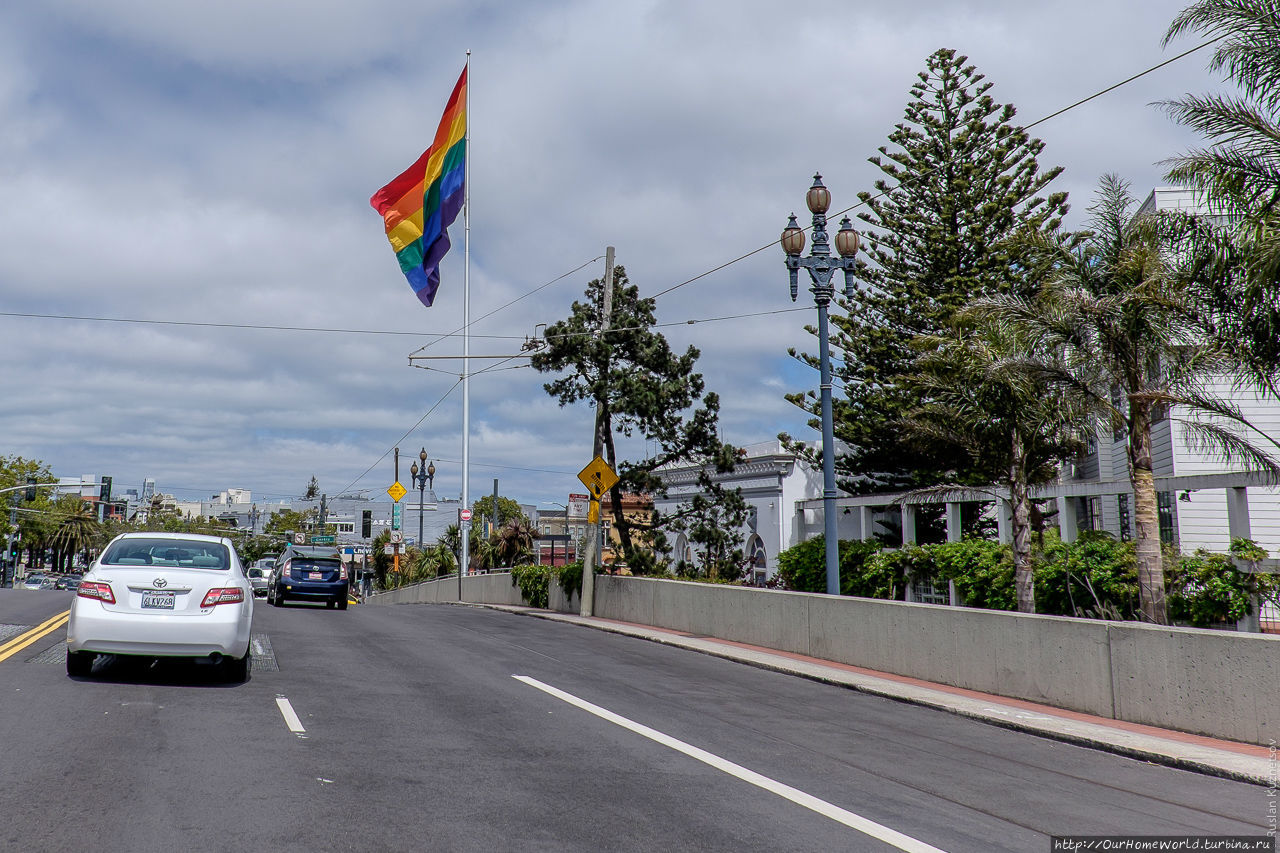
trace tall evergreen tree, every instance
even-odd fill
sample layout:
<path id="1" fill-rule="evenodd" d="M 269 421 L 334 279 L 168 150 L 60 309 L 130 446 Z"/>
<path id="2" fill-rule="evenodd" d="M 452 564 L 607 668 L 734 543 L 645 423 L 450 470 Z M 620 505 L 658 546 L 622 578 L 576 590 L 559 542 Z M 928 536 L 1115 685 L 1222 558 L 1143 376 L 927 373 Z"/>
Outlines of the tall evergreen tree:
<path id="1" fill-rule="evenodd" d="M 925 403 L 927 389 L 912 379 L 917 337 L 945 335 L 954 313 L 976 296 L 1023 291 L 1027 263 L 1018 233 L 1056 231 L 1067 209 L 1065 193 L 1044 193 L 1061 168 L 1041 171 L 1037 159 L 1044 145 L 1014 124 L 1015 107 L 996 103 L 989 93 L 991 84 L 952 49 L 936 50 L 912 87 L 904 118 L 871 161 L 883 172 L 873 192 L 860 193 L 869 265 L 861 266 L 861 282 L 847 316 L 833 316 L 832 347 L 838 361 L 832 370 L 846 397 L 835 401 L 835 437 L 846 445 L 838 465 L 844 490 L 866 492 L 916 487 L 946 481 L 983 482 L 982 472 L 973 470 L 972 455 L 947 445 L 924 446 L 904 440 L 896 425 L 907 412 Z M 820 413 L 815 392 L 788 395 L 788 399 L 816 416 Z M 801 358 L 816 367 L 815 357 L 801 354 Z"/>
<path id="2" fill-rule="evenodd" d="M 674 354 L 664 336 L 652 328 L 656 322 L 654 299 L 640 297 L 638 287 L 629 283 L 623 266 L 615 267 L 610 332 L 599 334 L 603 281 L 599 278 L 588 283 L 584 301 L 574 301 L 569 317 L 546 328 L 544 348 L 532 354 L 531 365 L 540 372 L 563 374 L 543 387 L 562 406 L 585 401 L 592 405 L 603 422 L 605 459 L 621 478 L 610 491 L 615 524 L 625 559 L 634 571 L 652 567 L 653 556 L 647 547 L 652 530 L 641 528 L 623 513 L 623 493 L 665 495 L 665 489 L 655 470 L 669 464 L 704 464 L 721 471 L 732 470 L 736 449 L 721 443 L 717 435 L 719 396 L 705 390 L 704 377 L 693 369 L 700 354 L 692 345 L 681 355 Z M 639 436 L 659 448 L 649 459 L 619 460 L 614 435 Z"/>

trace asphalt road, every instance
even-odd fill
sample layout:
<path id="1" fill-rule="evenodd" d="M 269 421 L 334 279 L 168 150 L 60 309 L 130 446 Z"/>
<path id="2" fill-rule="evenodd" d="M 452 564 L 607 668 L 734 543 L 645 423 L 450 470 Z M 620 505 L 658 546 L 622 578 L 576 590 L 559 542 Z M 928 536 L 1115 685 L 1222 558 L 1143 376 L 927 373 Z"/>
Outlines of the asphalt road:
<path id="1" fill-rule="evenodd" d="M 138 664 L 101 657 L 90 679 L 69 679 L 61 662 L 63 628 L 6 657 L 5 644 L 68 608 L 69 592 L 0 590 L 0 849 L 29 851 L 319 850 L 540 851 L 818 851 L 845 850 L 1048 851 L 1050 835 L 1256 835 L 1266 832 L 1267 789 L 1143 763 L 642 640 L 487 609 L 455 606 L 354 606 L 345 612 L 304 605 L 276 609 L 259 601 L 255 614 L 255 670 L 247 684 L 224 685 L 210 666 Z"/>

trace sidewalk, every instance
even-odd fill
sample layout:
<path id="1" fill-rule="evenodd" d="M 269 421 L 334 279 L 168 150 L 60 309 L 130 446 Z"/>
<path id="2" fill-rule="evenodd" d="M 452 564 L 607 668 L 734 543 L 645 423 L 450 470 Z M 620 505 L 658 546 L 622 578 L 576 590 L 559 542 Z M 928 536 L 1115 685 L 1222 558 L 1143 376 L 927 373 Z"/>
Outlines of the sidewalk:
<path id="1" fill-rule="evenodd" d="M 734 642 L 648 626 L 524 607 L 474 604 L 480 606 L 636 637 L 894 699 L 929 707 L 1004 727 L 1173 767 L 1266 786 L 1274 785 L 1278 771 L 1275 754 L 1267 747 L 1227 741 L 1080 713 L 789 653 Z"/>

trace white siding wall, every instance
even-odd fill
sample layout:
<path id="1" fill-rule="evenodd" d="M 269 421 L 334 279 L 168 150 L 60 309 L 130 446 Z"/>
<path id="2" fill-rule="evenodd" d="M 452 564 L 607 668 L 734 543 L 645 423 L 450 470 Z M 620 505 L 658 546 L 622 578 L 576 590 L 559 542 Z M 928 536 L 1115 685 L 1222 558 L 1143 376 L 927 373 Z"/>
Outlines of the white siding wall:
<path id="1" fill-rule="evenodd" d="M 1189 495 L 1190 500 L 1177 502 L 1180 528 L 1181 546 L 1184 550 L 1203 548 L 1224 552 L 1229 546 L 1225 489 L 1197 491 Z M 1280 552 L 1280 491 L 1273 488 L 1252 488 L 1248 491 L 1251 537 L 1275 556 Z M 1246 391 L 1233 391 L 1228 381 L 1219 380 L 1206 389 L 1208 393 L 1231 400 L 1248 420 L 1269 436 L 1280 437 L 1280 403 Z M 1180 425 L 1174 424 L 1174 462 L 1177 474 L 1186 475 L 1245 470 L 1245 466 L 1237 462 L 1228 464 L 1188 447 Z M 1266 447 L 1265 442 L 1254 435 L 1252 440 Z M 1273 455 L 1280 455 L 1280 451 L 1270 446 Z M 1174 419 L 1182 416 L 1175 408 Z"/>

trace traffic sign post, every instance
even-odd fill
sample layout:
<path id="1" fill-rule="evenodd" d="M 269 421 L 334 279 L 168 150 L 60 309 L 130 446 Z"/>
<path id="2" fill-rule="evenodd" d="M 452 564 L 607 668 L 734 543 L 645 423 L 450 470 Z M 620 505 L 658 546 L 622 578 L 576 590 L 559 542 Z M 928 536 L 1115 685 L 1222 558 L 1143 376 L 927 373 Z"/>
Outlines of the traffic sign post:
<path id="1" fill-rule="evenodd" d="M 619 477 L 602 457 L 597 456 L 578 474 L 578 478 L 588 489 L 595 500 L 599 501 L 605 491 L 609 489 L 618 482 Z"/>
<path id="2" fill-rule="evenodd" d="M 393 501 L 392 524 L 392 531 L 399 531 L 402 527 L 402 515 L 403 508 L 400 501 L 408 491 L 398 480 L 398 448 L 396 448 L 396 480 L 386 491 Z M 399 551 L 393 544 L 391 553 L 393 557 L 393 571 L 399 574 Z"/>
<path id="3" fill-rule="evenodd" d="M 591 501 L 588 513 L 588 523 L 595 525 L 594 533 L 589 542 L 583 575 L 583 583 L 580 613 L 583 617 L 593 615 L 594 605 L 594 576 L 595 566 L 602 561 L 601 528 L 599 522 L 599 502 L 604 493 L 618 482 L 619 477 L 599 454 L 600 446 L 600 437 L 597 432 L 596 456 L 577 476 L 591 493 Z"/>

